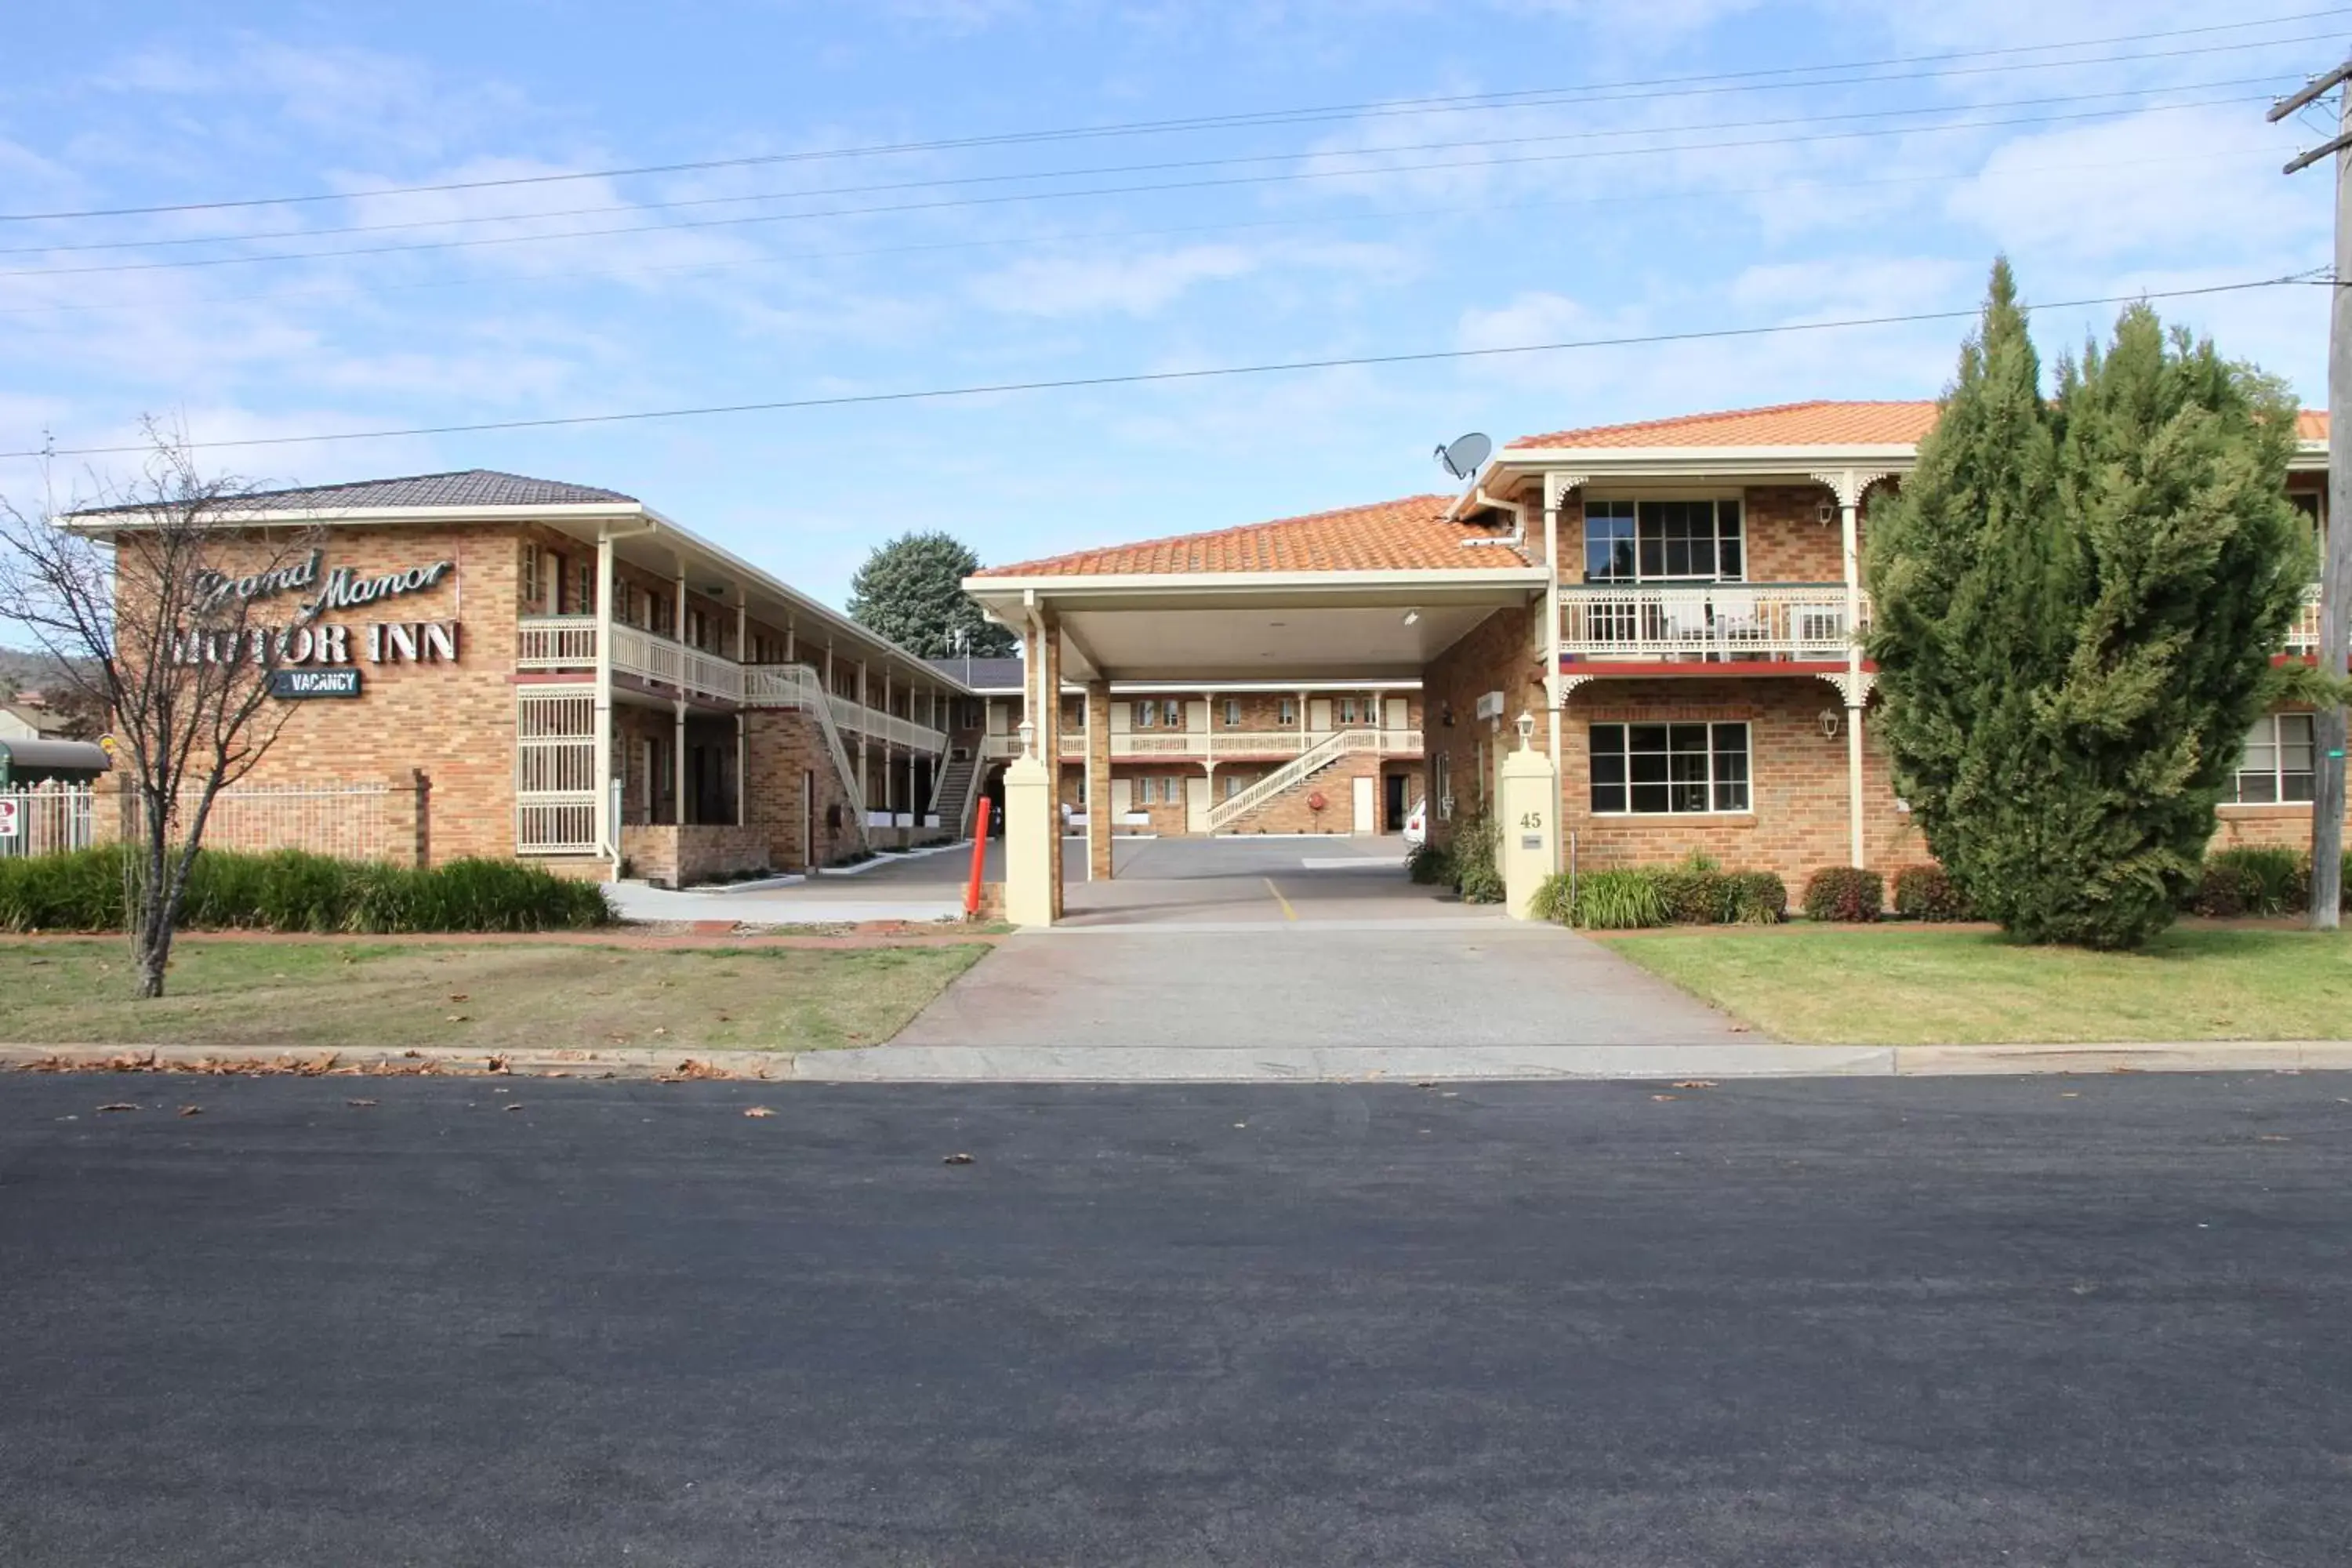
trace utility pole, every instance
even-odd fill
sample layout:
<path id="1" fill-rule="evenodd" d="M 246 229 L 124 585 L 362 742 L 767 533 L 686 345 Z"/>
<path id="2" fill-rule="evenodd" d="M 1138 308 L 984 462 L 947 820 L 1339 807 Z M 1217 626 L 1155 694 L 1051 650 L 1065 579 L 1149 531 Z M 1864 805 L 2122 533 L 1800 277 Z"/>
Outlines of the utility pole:
<path id="1" fill-rule="evenodd" d="M 2333 139 L 2290 160 L 2283 171 L 2290 175 L 2333 154 L 2336 171 L 2335 237 L 2328 364 L 2329 439 L 2317 665 L 2322 675 L 2339 683 L 2347 676 L 2348 613 L 2352 613 L 2352 58 L 2274 106 L 2267 117 L 2273 124 L 2338 89 L 2339 131 Z M 2333 694 L 2314 717 L 2315 767 L 2312 845 L 2310 925 L 2316 930 L 2336 930 L 2339 923 L 2342 844 L 2346 801 L 2347 709 Z"/>

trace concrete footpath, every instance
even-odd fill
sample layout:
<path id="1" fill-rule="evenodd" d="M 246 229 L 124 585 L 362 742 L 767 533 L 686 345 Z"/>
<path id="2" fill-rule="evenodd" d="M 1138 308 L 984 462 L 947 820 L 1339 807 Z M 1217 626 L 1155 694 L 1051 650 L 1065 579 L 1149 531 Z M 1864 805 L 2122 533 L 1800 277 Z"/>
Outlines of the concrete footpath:
<path id="1" fill-rule="evenodd" d="M 500 1075 L 556 1078 L 901 1083 L 1186 1083 L 1706 1079 L 2242 1071 L 2352 1070 L 2352 1040 L 1923 1046 L 1839 1046 L 1772 1043 L 1659 1045 L 1147 1047 L 887 1046 L 824 1051 L 606 1048 L 485 1054 L 449 1047 L 254 1055 L 213 1047 L 0 1044 L 0 1071 L 331 1075 L 349 1077 Z"/>

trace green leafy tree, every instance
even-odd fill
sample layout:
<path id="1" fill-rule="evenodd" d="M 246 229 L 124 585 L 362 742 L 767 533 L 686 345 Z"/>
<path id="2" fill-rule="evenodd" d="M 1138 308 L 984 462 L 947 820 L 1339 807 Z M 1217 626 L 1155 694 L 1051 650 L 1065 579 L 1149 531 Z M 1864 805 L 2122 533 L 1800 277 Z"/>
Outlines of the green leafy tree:
<path id="1" fill-rule="evenodd" d="M 2166 927 L 2200 862 L 2249 728 L 2292 680 L 2273 665 L 2314 568 L 2313 542 L 2284 490 L 2294 410 L 2282 386 L 2134 305 L 2121 315 L 2112 343 L 2060 364 L 2054 397 L 2041 397 L 2039 365 L 2006 261 L 1996 263 L 1985 311 L 1911 478 L 1873 513 L 1865 564 L 1877 619 L 1869 645 L 1887 702 L 1878 731 L 1929 847 L 1970 903 L 2021 940 L 2135 948 Z"/>
<path id="2" fill-rule="evenodd" d="M 1011 657 L 1018 645 L 1011 630 L 986 620 L 978 605 L 961 587 L 961 580 L 980 568 L 977 554 L 945 531 L 909 532 L 876 548 L 856 575 L 848 605 L 849 614 L 860 624 L 924 657 L 944 657 L 967 652 L 975 657 Z"/>

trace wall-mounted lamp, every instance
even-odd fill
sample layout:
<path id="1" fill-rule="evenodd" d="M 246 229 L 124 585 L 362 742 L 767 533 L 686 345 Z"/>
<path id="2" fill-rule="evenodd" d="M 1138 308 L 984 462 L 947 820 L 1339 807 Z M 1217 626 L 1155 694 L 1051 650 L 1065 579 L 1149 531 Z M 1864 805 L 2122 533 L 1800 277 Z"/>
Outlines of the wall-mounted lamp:
<path id="1" fill-rule="evenodd" d="M 1842 713 L 1836 709 L 1823 708 L 1818 716 L 1818 722 L 1824 739 L 1835 739 L 1840 734 L 1843 721 Z"/>
<path id="2" fill-rule="evenodd" d="M 1034 721 L 1025 717 L 1016 728 L 1021 738 L 1023 755 L 1034 757 L 1036 727 Z"/>
<path id="3" fill-rule="evenodd" d="M 1824 526 L 1833 523 L 1837 521 L 1837 509 L 1832 502 L 1824 501 L 1817 505 L 1817 521 Z"/>
<path id="4" fill-rule="evenodd" d="M 1520 751 L 1527 751 L 1529 747 L 1535 728 L 1535 721 L 1530 712 L 1524 710 L 1514 722 L 1519 737 Z"/>
<path id="5" fill-rule="evenodd" d="M 1455 724 L 1454 713 L 1449 700 L 1442 704 L 1441 714 L 1441 727 L 1451 728 Z"/>

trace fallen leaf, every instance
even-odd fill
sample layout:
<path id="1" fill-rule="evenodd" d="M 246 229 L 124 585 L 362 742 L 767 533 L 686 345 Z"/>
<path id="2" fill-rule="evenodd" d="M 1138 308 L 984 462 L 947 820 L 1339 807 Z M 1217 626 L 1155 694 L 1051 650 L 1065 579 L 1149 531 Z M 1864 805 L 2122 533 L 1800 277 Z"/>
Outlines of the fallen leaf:
<path id="1" fill-rule="evenodd" d="M 509 1071 L 509 1058 L 502 1054 L 494 1054 L 488 1058 L 486 1064 L 486 1070 L 491 1073 L 504 1073 Z"/>
<path id="2" fill-rule="evenodd" d="M 2061 1091 L 2059 1097 L 2062 1098 L 2079 1098 L 2079 1091 Z"/>
<path id="3" fill-rule="evenodd" d="M 450 994 L 447 999 L 453 1003 L 462 1003 L 469 1000 L 469 994 Z"/>
<path id="4" fill-rule="evenodd" d="M 197 1104 L 182 1105 L 175 1113 L 181 1117 L 190 1117 L 203 1114 L 203 1108 Z"/>
<path id="5" fill-rule="evenodd" d="M 139 1107 L 135 1103 L 124 1102 L 112 1102 L 102 1104 L 96 1108 L 99 1112 L 124 1112 L 136 1110 Z"/>
<path id="6" fill-rule="evenodd" d="M 762 1106 L 754 1106 L 744 1109 L 743 1115 L 748 1118 L 766 1119 L 775 1114 L 772 1109 Z"/>
<path id="7" fill-rule="evenodd" d="M 2266 1142 L 2284 1143 L 2292 1141 L 2286 1135 L 2270 1134 L 2260 1134 L 2257 1141 Z"/>
<path id="8" fill-rule="evenodd" d="M 1677 1096 L 1668 1093 L 1657 1093 L 1651 1096 L 1653 1101 L 1668 1101 L 1677 1100 Z"/>
<path id="9" fill-rule="evenodd" d="M 366 1108 L 377 1106 L 380 1102 L 373 1099 L 351 1099 L 346 1100 L 347 1106 L 354 1108 Z"/>
<path id="10" fill-rule="evenodd" d="M 446 1021 L 453 1024 L 469 1021 L 468 1016 L 462 1014 L 452 1014 L 447 1016 Z"/>
<path id="11" fill-rule="evenodd" d="M 651 1032 L 656 1036 L 665 1036 L 667 1032 L 666 1026 L 656 1026 Z"/>
<path id="12" fill-rule="evenodd" d="M 974 1157 L 968 1152 L 958 1152 L 945 1156 L 942 1163 L 950 1165 L 966 1165 L 974 1163 Z"/>
<path id="13" fill-rule="evenodd" d="M 1715 1080 L 1699 1079 L 1676 1080 L 1671 1087 L 1679 1089 L 1711 1089 L 1717 1086 Z"/>
<path id="14" fill-rule="evenodd" d="M 522 1102 L 510 1102 L 502 1109 L 508 1111 L 515 1111 L 524 1109 Z"/>

